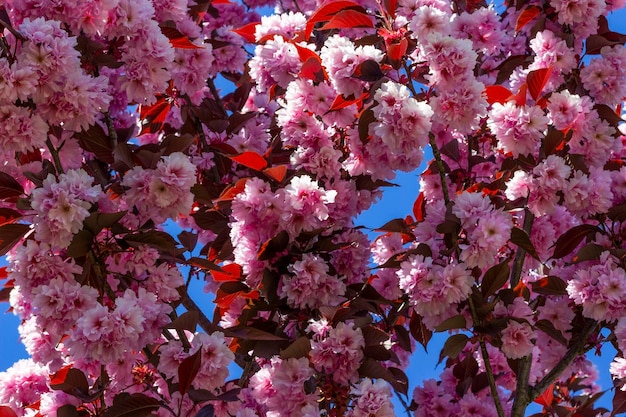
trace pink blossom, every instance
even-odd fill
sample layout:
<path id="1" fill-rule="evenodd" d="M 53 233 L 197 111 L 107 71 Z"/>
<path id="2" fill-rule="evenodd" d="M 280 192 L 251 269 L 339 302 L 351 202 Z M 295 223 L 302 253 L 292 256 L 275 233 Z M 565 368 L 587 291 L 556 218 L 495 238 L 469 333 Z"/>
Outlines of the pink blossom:
<path id="1" fill-rule="evenodd" d="M 302 175 L 304 176 L 294 177 L 290 182 L 283 190 L 284 204 L 280 219 L 281 226 L 293 236 L 297 236 L 301 231 L 314 229 L 322 224 L 321 222 L 327 220 L 329 216 L 329 205 L 333 204 L 338 193 L 333 190 L 326 190 L 318 185 L 318 181 L 313 181 L 309 175 Z"/>
<path id="2" fill-rule="evenodd" d="M 48 384 L 48 373 L 47 369 L 37 364 L 31 359 L 21 359 L 4 372 L 0 372 L 0 404 L 7 404 L 19 417 L 29 415 L 23 408 L 39 401 L 41 395 L 49 391 Z"/>
<path id="3" fill-rule="evenodd" d="M 335 306 L 342 302 L 345 291 L 345 285 L 340 278 L 334 275 L 330 275 L 327 263 L 323 259 L 316 255 L 310 254 L 304 254 L 301 261 L 297 261 L 288 268 L 292 276 L 283 276 L 282 280 L 282 284 L 279 289 L 279 296 L 286 297 L 289 305 L 299 308 L 315 308 L 326 305 Z"/>
<path id="4" fill-rule="evenodd" d="M 363 358 L 363 348 L 365 343 L 361 329 L 352 326 L 341 321 L 337 326 L 329 330 L 328 335 L 322 338 L 312 340 L 311 344 L 312 348 L 310 355 L 311 362 L 317 371 L 326 373 L 335 381 L 340 384 L 346 384 L 356 381 L 357 375 L 357 371 Z"/>
<path id="5" fill-rule="evenodd" d="M 518 359 L 528 355 L 532 352 L 534 345 L 532 341 L 534 333 L 528 323 L 520 323 L 514 320 L 510 320 L 507 326 L 502 333 L 502 352 L 509 358 L 514 359 Z"/>
<path id="6" fill-rule="evenodd" d="M 540 147 L 543 134 L 547 127 L 548 119 L 544 114 L 542 109 L 537 106 L 526 106 L 518 107 L 512 102 L 508 102 L 503 105 L 498 103 L 493 104 L 489 117 L 488 125 L 499 141 L 498 148 L 506 152 L 511 152 L 514 157 L 521 155 L 536 155 Z"/>
<path id="7" fill-rule="evenodd" d="M 355 396 L 354 408 L 347 413 L 347 416 L 354 417 L 368 417 L 372 415 L 379 417 L 391 417 L 395 416 L 391 400 L 391 391 L 388 383 L 380 379 L 375 382 L 368 378 L 365 378 L 351 389 L 351 394 Z"/>
<path id="8" fill-rule="evenodd" d="M 250 383 L 253 398 L 260 404 L 267 406 L 269 412 L 278 417 L 295 417 L 301 415 L 304 410 L 315 404 L 316 394 L 307 394 L 303 386 L 313 375 L 313 371 L 310 367 L 309 362 L 306 358 L 292 358 L 284 360 L 275 357 L 250 378 Z"/>
<path id="9" fill-rule="evenodd" d="M 263 45 L 258 45 L 255 50 L 255 57 L 249 61 L 250 69 L 250 75 L 257 81 L 257 89 L 261 90 L 268 90 L 273 84 L 277 84 L 282 87 L 286 87 L 290 81 L 294 80 L 300 69 L 301 64 L 296 47 L 292 44 L 285 42 L 282 36 L 275 35 L 273 39 L 269 40 Z"/>
<path id="10" fill-rule="evenodd" d="M 415 10 L 407 28 L 412 31 L 412 36 L 421 40 L 426 39 L 430 34 L 439 33 L 448 34 L 450 30 L 450 14 L 448 9 L 448 11 L 435 7 L 426 5 L 422 5 Z"/>

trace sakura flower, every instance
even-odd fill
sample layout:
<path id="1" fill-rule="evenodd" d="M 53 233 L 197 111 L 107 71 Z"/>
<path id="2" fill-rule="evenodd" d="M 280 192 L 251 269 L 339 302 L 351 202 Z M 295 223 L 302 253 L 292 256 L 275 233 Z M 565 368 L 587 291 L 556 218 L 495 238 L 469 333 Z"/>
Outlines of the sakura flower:
<path id="1" fill-rule="evenodd" d="M 520 323 L 514 320 L 509 320 L 507 327 L 502 331 L 502 351 L 509 359 L 518 359 L 526 356 L 530 354 L 534 347 L 532 340 L 534 336 L 534 332 L 528 323 Z"/>
<path id="2" fill-rule="evenodd" d="M 298 308 L 315 308 L 326 305 L 335 306 L 341 302 L 346 289 L 345 285 L 339 277 L 329 274 L 329 268 L 325 261 L 317 255 L 309 254 L 304 254 L 301 261 L 296 261 L 289 269 L 292 274 L 291 276 L 283 276 L 282 285 L 279 290 L 279 296 L 286 297 L 289 305 Z"/>

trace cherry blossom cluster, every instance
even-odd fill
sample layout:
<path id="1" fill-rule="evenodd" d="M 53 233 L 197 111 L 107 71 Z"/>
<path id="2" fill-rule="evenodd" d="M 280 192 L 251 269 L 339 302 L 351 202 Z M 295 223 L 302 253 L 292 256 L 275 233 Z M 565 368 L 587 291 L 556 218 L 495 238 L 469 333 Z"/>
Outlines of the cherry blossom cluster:
<path id="1" fill-rule="evenodd" d="M 626 265 L 624 258 L 626 210 L 626 139 L 621 110 L 626 94 L 626 35 L 612 31 L 607 17 L 625 1 L 527 0 L 497 4 L 435 0 L 220 1 L 180 0 L 7 0 L 0 10 L 0 249 L 10 264 L 0 270 L 4 285 L 0 297 L 21 320 L 20 337 L 31 357 L 0 373 L 0 414 L 11 416 L 75 415 L 104 416 L 130 415 L 248 417 L 387 417 L 405 412 L 419 417 L 459 415 L 521 417 L 533 401 L 542 407 L 541 415 L 613 415 L 626 411 Z M 416 171 L 427 153 L 434 155 L 421 175 L 411 214 L 374 225 L 357 225 L 354 218 L 380 199 L 398 171 Z M 438 361 L 445 365 L 440 377 L 415 385 L 406 372 L 413 351 L 427 347 L 434 331 L 446 336 Z M 614 379 L 612 412 L 598 405 L 598 371 L 585 353 L 611 343 L 617 351 L 609 370 Z M 196 279 L 211 296 L 189 294 Z M 402 407 L 391 405 L 394 391 Z"/>

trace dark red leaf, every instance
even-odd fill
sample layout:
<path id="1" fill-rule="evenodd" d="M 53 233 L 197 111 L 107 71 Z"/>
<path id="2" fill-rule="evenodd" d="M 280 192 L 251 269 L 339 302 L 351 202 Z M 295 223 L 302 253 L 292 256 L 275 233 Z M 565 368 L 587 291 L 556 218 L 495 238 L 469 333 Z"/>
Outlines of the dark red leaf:
<path id="1" fill-rule="evenodd" d="M 260 171 L 267 167 L 267 162 L 262 156 L 255 152 L 249 151 L 242 153 L 238 155 L 229 155 L 228 157 L 232 160 L 242 165 L 255 170 Z"/>
<path id="2" fill-rule="evenodd" d="M 559 259 L 564 257 L 571 253 L 583 240 L 589 236 L 592 236 L 601 231 L 597 226 L 586 224 L 579 225 L 572 228 L 560 236 L 554 246 L 554 253 L 552 257 L 554 259 Z"/>
<path id="3" fill-rule="evenodd" d="M 393 378 L 391 381 L 389 381 L 395 390 L 397 392 L 407 396 L 408 392 L 409 383 L 407 375 L 401 369 L 394 367 L 387 367 L 388 371 L 392 374 Z"/>
<path id="4" fill-rule="evenodd" d="M 197 375 L 201 367 L 202 361 L 202 347 L 192 355 L 183 360 L 180 364 L 178 368 L 179 386 L 179 392 L 184 395 L 188 391 L 191 386 L 193 381 Z"/>
<path id="5" fill-rule="evenodd" d="M 207 404 L 199 410 L 195 417 L 214 417 L 215 415 L 215 410 L 213 405 L 211 404 Z"/>
<path id="6" fill-rule="evenodd" d="M 153 133 L 160 130 L 172 106 L 171 102 L 167 101 L 165 96 L 160 96 L 155 104 L 151 105 L 141 105 L 139 108 L 142 127 L 141 133 Z"/>
<path id="7" fill-rule="evenodd" d="M 231 263 L 221 267 L 221 270 L 211 270 L 211 274 L 216 282 L 239 282 L 241 279 L 242 270 L 241 266 L 235 263 Z"/>
<path id="8" fill-rule="evenodd" d="M 225 189 L 220 195 L 216 201 L 229 201 L 236 197 L 240 192 L 244 191 L 245 185 L 247 178 L 243 178 L 239 180 L 234 186 L 230 186 Z"/>
<path id="9" fill-rule="evenodd" d="M 285 165 L 277 165 L 279 166 L 270 167 L 263 170 L 262 172 L 269 177 L 280 183 L 283 181 L 286 175 L 287 171 L 287 166 Z"/>
<path id="10" fill-rule="evenodd" d="M 404 219 L 398 218 L 389 221 L 382 226 L 374 230 L 380 232 L 389 232 L 406 233 L 410 233 L 410 230 Z"/>
<path id="11" fill-rule="evenodd" d="M 260 24 L 260 22 L 252 22 L 254 23 L 249 23 L 241 27 L 236 29 L 232 29 L 232 33 L 233 32 L 243 37 L 246 42 L 250 43 L 254 43 L 256 39 L 255 36 L 256 26 Z"/>
<path id="12" fill-rule="evenodd" d="M 177 243 L 173 237 L 168 233 L 156 230 L 152 230 L 147 232 L 141 232 L 133 234 L 129 234 L 124 237 L 124 240 L 133 247 L 137 247 L 143 245 L 147 245 L 172 254 L 176 252 L 176 247 Z"/>
<path id="13" fill-rule="evenodd" d="M 414 312 L 411 316 L 409 324 L 410 333 L 416 341 L 422 345 L 427 352 L 427 345 L 430 340 L 432 336 L 432 332 L 423 324 L 421 316 L 415 313 Z"/>
<path id="14" fill-rule="evenodd" d="M 106 411 L 101 415 L 104 417 L 142 417 L 150 415 L 160 407 L 160 402 L 158 399 L 139 393 L 131 394 L 123 393 L 117 395 L 112 406 L 106 409 Z"/>
<path id="15" fill-rule="evenodd" d="M 413 208 L 413 212 L 416 222 L 421 222 L 424 220 L 425 208 L 425 203 L 426 205 L 424 194 L 425 193 L 421 192 L 420 193 L 414 203 Z"/>
<path id="16" fill-rule="evenodd" d="M 182 331 L 185 330 L 195 333 L 199 319 L 199 313 L 196 311 L 188 311 L 179 316 L 168 325 L 165 327 L 169 329 L 174 329 Z"/>
<path id="17" fill-rule="evenodd" d="M 189 38 L 185 35 L 175 28 L 171 27 L 161 26 L 161 30 L 163 34 L 168 38 L 173 48 L 188 49 L 198 49 L 203 47 L 198 45 L 193 44 Z"/>
<path id="18" fill-rule="evenodd" d="M 376 121 L 372 108 L 368 108 L 362 112 L 359 118 L 358 127 L 359 137 L 362 143 L 367 143 L 369 136 L 369 126 L 371 123 Z"/>
<path id="19" fill-rule="evenodd" d="M 395 18 L 396 14 L 397 4 L 397 0 L 384 0 L 384 4 L 386 12 L 393 18 Z"/>
<path id="20" fill-rule="evenodd" d="M 75 135 L 79 141 L 80 146 L 84 149 L 92 153 L 100 160 L 108 164 L 113 163 L 114 162 L 113 149 L 113 145 L 109 137 L 100 125 L 96 124 L 90 126 L 88 130 L 77 133 Z"/>
<path id="21" fill-rule="evenodd" d="M 229 328 L 225 329 L 225 334 L 230 337 L 236 337 L 244 340 L 271 341 L 280 341 L 287 339 L 284 337 L 278 336 L 263 330 L 258 329 L 254 327 L 248 326 L 236 326 Z"/>
<path id="22" fill-rule="evenodd" d="M 439 364 L 446 356 L 452 359 L 456 359 L 466 345 L 469 340 L 468 336 L 464 334 L 456 334 L 449 337 L 446 341 L 440 353 Z"/>
<path id="23" fill-rule="evenodd" d="M 234 112 L 228 119 L 229 126 L 225 132 L 230 135 L 237 132 L 243 127 L 245 123 L 252 119 L 253 119 L 257 116 L 257 112 L 250 112 L 244 113 Z"/>
<path id="24" fill-rule="evenodd" d="M 7 208 L 0 208 L 0 225 L 9 224 L 7 223 L 12 223 L 16 220 L 22 217 L 21 213 L 15 210 Z"/>
<path id="25" fill-rule="evenodd" d="M 567 346 L 568 342 L 567 340 L 559 330 L 555 328 L 553 323 L 551 321 L 544 319 L 539 320 L 535 323 L 535 327 L 565 346 Z"/>
<path id="26" fill-rule="evenodd" d="M 186 262 L 191 266 L 192 266 L 205 270 L 220 270 L 220 267 L 211 261 L 202 258 L 196 257 L 192 257 Z"/>
<path id="27" fill-rule="evenodd" d="M 316 23 L 328 21 L 337 13 L 344 10 L 355 10 L 365 14 L 365 9 L 360 5 L 352 1 L 346 0 L 331 0 L 323 5 L 308 19 L 305 30 L 305 38 L 308 40 Z"/>
<path id="28" fill-rule="evenodd" d="M 302 65 L 298 75 L 298 78 L 309 79 L 317 83 L 325 80 L 325 71 L 323 67 L 320 62 L 313 58 L 308 58 Z"/>
<path id="29" fill-rule="evenodd" d="M 280 351 L 280 355 L 281 359 L 298 358 L 307 357 L 307 356 L 311 350 L 311 346 L 309 338 L 305 336 L 302 336 L 297 339 L 285 349 Z"/>
<path id="30" fill-rule="evenodd" d="M 50 383 L 50 387 L 54 390 L 59 390 L 69 394 L 75 393 L 77 391 L 87 396 L 89 389 L 89 385 L 87 379 L 85 375 L 81 370 L 75 368 L 71 368 L 66 370 L 66 373 L 64 369 L 64 374 L 63 382 L 59 383 Z"/>
<path id="31" fill-rule="evenodd" d="M 4 172 L 0 172 L 0 200 L 10 200 L 14 201 L 18 197 L 24 193 L 24 189 L 14 177 Z"/>
<path id="32" fill-rule="evenodd" d="M 529 93 L 534 100 L 537 100 L 543 89 L 547 83 L 550 77 L 552 72 L 552 68 L 543 68 L 541 69 L 533 70 L 528 73 L 526 81 L 528 86 Z"/>
<path id="33" fill-rule="evenodd" d="M 548 276 L 541 279 L 531 283 L 532 290 L 536 293 L 546 295 L 554 295 L 558 296 L 567 295 L 567 290 L 566 292 L 567 285 L 561 278 L 554 276 Z"/>
<path id="34" fill-rule="evenodd" d="M 406 38 L 402 38 L 399 42 L 393 42 L 387 45 L 387 56 L 390 61 L 392 65 L 395 69 L 399 69 L 402 62 L 402 59 L 407 51 L 408 47 L 408 41 Z"/>
<path id="35" fill-rule="evenodd" d="M 50 384 L 51 386 L 56 385 L 63 384 L 70 370 L 74 366 L 70 364 L 65 366 L 58 371 L 52 375 L 50 377 Z"/>
<path id="36" fill-rule="evenodd" d="M 376 61 L 372 60 L 366 60 L 357 66 L 352 76 L 363 81 L 370 82 L 375 82 L 379 80 L 385 76 L 380 66 Z"/>
<path id="37" fill-rule="evenodd" d="M 459 314 L 447 319 L 434 328 L 436 332 L 441 332 L 451 330 L 465 329 L 467 325 L 466 319 L 463 315 Z"/>
<path id="38" fill-rule="evenodd" d="M 491 104 L 498 103 L 503 104 L 510 99 L 514 95 L 511 91 L 504 87 L 499 85 L 494 85 L 492 86 L 487 86 L 485 89 L 486 98 L 488 103 Z"/>
<path id="39" fill-rule="evenodd" d="M 622 413 L 626 412 L 626 391 L 622 391 L 621 389 L 615 389 L 614 391 L 615 393 L 612 402 L 613 409 L 611 415 L 612 416 Z"/>
<path id="40" fill-rule="evenodd" d="M 0 405 L 0 417 L 18 417 L 16 413 L 8 406 L 2 405 Z"/>
<path id="41" fill-rule="evenodd" d="M 374 26 L 371 18 L 365 12 L 349 9 L 347 10 L 343 10 L 334 15 L 330 20 L 330 21 L 320 28 L 320 30 L 341 29 L 354 28 L 373 28 Z"/>
<path id="42" fill-rule="evenodd" d="M 345 108 L 362 101 L 363 96 L 357 98 L 345 99 L 342 95 L 338 95 L 333 101 L 329 110 L 329 111 L 333 111 Z M 352 97 L 354 96 L 349 96 Z"/>
<path id="43" fill-rule="evenodd" d="M 551 384 L 543 393 L 536 398 L 534 402 L 543 406 L 547 408 L 551 407 L 554 399 L 554 384 Z"/>
<path id="44" fill-rule="evenodd" d="M 287 232 L 283 230 L 277 235 L 263 243 L 258 253 L 257 258 L 258 260 L 263 261 L 272 259 L 275 256 L 286 249 L 289 243 L 289 236 Z"/>
<path id="45" fill-rule="evenodd" d="M 517 227 L 514 227 L 511 232 L 511 237 L 510 239 L 512 243 L 525 250 L 527 254 L 538 260 L 540 260 L 533 245 L 528 235 L 524 230 Z"/>
<path id="46" fill-rule="evenodd" d="M 486 272 L 481 282 L 481 292 L 482 296 L 486 298 L 494 294 L 507 283 L 509 277 L 510 269 L 508 265 L 508 261 L 505 261 L 492 267 Z"/>
<path id="47" fill-rule="evenodd" d="M 589 36 L 586 40 L 586 54 L 591 55 L 600 54 L 603 47 L 608 46 L 612 46 L 624 44 L 626 41 L 626 36 L 622 34 L 614 32 L 607 32 L 602 34 L 596 34 Z"/>
<path id="48" fill-rule="evenodd" d="M 532 5 L 534 6 L 529 6 L 523 11 L 519 15 L 516 23 L 516 27 L 515 31 L 518 32 L 538 15 L 542 10 L 540 7 Z"/>
<path id="49" fill-rule="evenodd" d="M 30 229 L 30 225 L 24 224 L 5 224 L 0 227 L 0 256 L 4 255 L 15 246 Z"/>

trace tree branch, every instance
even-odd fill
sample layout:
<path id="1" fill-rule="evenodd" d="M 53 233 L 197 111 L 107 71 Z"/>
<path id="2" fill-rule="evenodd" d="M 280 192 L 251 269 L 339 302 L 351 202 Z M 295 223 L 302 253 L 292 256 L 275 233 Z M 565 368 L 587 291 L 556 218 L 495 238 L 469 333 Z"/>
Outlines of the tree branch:
<path id="1" fill-rule="evenodd" d="M 486 345 L 484 339 L 480 336 L 479 344 L 490 388 L 490 391 L 497 411 L 498 417 L 505 417 L 506 415 L 504 412 L 495 381 L 494 375 Z M 479 321 L 477 311 L 471 296 L 468 300 L 474 326 L 480 324 Z"/>
<path id="2" fill-rule="evenodd" d="M 519 246 L 514 260 L 510 280 L 510 287 L 515 288 L 518 284 L 520 280 L 523 268 L 523 266 L 526 254 L 526 250 Z M 526 207 L 525 211 L 523 228 L 526 233 L 530 236 L 531 231 L 534 220 L 534 215 Z"/>
<path id="3" fill-rule="evenodd" d="M 198 313 L 198 324 L 202 330 L 208 334 L 212 334 L 215 330 L 215 326 L 208 318 L 200 308 L 189 296 L 186 291 L 182 291 L 184 292 L 180 292 L 181 297 L 180 302 L 185 308 L 188 311 L 194 311 Z"/>
<path id="4" fill-rule="evenodd" d="M 587 319 L 580 335 L 576 338 L 574 343 L 562 358 L 551 371 L 542 378 L 535 386 L 530 388 L 530 401 L 532 401 L 543 393 L 565 370 L 576 358 L 585 352 L 584 346 L 585 346 L 590 336 L 597 330 L 598 322 L 592 319 Z"/>

